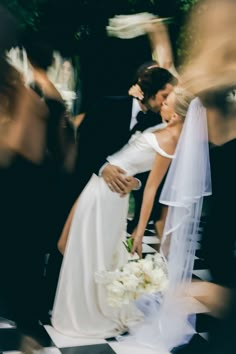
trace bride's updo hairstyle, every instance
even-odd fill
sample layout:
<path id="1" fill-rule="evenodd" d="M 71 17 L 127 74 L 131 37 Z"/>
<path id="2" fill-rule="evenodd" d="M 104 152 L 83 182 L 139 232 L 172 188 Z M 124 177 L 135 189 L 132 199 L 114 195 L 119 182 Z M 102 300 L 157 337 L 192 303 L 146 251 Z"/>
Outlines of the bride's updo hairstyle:
<path id="1" fill-rule="evenodd" d="M 182 119 L 185 119 L 188 109 L 189 105 L 191 101 L 194 97 L 191 93 L 184 88 L 179 86 L 175 86 L 172 92 L 175 96 L 174 109 L 175 113 L 179 115 Z"/>

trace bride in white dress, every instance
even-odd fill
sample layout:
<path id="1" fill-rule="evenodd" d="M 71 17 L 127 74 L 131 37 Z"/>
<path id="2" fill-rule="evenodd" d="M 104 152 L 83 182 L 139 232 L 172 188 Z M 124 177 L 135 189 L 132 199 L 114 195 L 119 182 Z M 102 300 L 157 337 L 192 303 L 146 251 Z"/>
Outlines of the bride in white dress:
<path id="1" fill-rule="evenodd" d="M 128 209 L 128 196 L 121 198 L 118 193 L 113 193 L 102 178 L 94 174 L 78 199 L 73 208 L 64 229 L 69 228 L 68 237 L 61 270 L 53 309 L 52 322 L 55 329 L 66 335 L 76 337 L 89 337 L 106 338 L 118 335 L 142 319 L 142 315 L 134 305 L 130 304 L 118 309 L 110 307 L 107 303 L 105 290 L 103 286 L 95 282 L 95 273 L 104 270 L 114 270 L 127 262 L 128 254 L 122 242 L 125 236 L 126 220 Z M 181 132 L 188 105 L 182 90 L 177 90 L 170 94 L 162 106 L 161 113 L 162 117 L 168 122 L 162 130 L 157 127 L 143 133 L 136 133 L 121 150 L 106 159 L 111 163 L 120 167 L 130 176 L 153 169 L 149 176 L 155 175 L 157 179 L 154 189 L 157 189 L 167 170 L 174 156 L 174 152 Z"/>

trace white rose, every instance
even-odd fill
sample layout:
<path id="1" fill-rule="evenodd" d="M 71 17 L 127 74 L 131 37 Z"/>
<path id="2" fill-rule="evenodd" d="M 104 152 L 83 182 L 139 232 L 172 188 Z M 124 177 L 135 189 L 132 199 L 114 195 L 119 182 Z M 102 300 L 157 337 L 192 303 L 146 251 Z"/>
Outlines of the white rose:
<path id="1" fill-rule="evenodd" d="M 151 279 L 152 282 L 157 284 L 161 282 L 162 280 L 166 278 L 166 277 L 162 269 L 155 269 L 155 271 L 154 269 L 150 275 Z"/>
<path id="2" fill-rule="evenodd" d="M 149 261 L 153 262 L 155 258 L 156 257 L 150 254 L 149 254 L 147 255 L 146 255 L 145 259 L 142 261 Z"/>
<path id="3" fill-rule="evenodd" d="M 135 275 L 131 274 L 130 275 L 124 278 L 123 280 L 124 286 L 126 290 L 131 292 L 136 291 L 136 289 L 139 283 L 139 280 Z"/>
<path id="4" fill-rule="evenodd" d="M 125 292 L 125 288 L 123 284 L 120 282 L 116 280 L 114 281 L 110 284 L 107 285 L 107 289 L 111 297 L 111 294 L 115 296 L 119 296 L 119 297 L 123 296 Z"/>
<path id="5" fill-rule="evenodd" d="M 137 276 L 141 275 L 142 272 L 139 262 L 129 262 L 123 269 L 126 274 L 133 274 Z"/>
<path id="6" fill-rule="evenodd" d="M 147 275 L 151 274 L 151 273 L 153 269 L 153 262 L 150 260 L 148 260 L 142 263 L 142 268 L 143 272 L 147 274 Z"/>
<path id="7" fill-rule="evenodd" d="M 145 291 L 145 293 L 154 293 L 156 290 L 156 286 L 150 283 L 151 284 L 146 284 Z"/>

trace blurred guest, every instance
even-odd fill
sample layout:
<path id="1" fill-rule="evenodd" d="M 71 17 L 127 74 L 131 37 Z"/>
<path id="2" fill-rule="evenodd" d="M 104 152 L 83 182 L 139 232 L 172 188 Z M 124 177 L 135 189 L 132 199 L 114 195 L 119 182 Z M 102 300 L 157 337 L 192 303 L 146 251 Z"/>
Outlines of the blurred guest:
<path id="1" fill-rule="evenodd" d="M 53 50 L 51 46 L 42 40 L 37 38 L 37 36 L 30 34 L 23 42 L 24 47 L 25 47 L 28 59 L 31 65 L 32 75 L 32 81 L 31 86 L 39 96 L 43 98 L 50 111 L 48 131 L 47 150 L 52 159 L 61 167 L 69 170 L 73 168 L 73 164 L 71 167 L 72 160 L 70 155 L 73 154 L 74 140 L 74 132 L 66 113 L 66 107 L 60 93 L 55 86 L 49 79 L 47 73 L 48 67 L 52 64 L 53 58 Z"/>
<path id="2" fill-rule="evenodd" d="M 43 311 L 43 304 L 42 281 L 44 262 L 44 244 L 46 213 L 45 209 L 47 178 L 43 164 L 46 143 L 47 121 L 48 109 L 35 93 L 25 88 L 18 73 L 1 57 L 1 166 L 0 170 L 1 190 L 1 255 L 0 259 L 1 297 L 6 312 L 5 317 L 14 319 L 20 327 L 24 327 L 37 325 L 38 320 Z"/>
<path id="3" fill-rule="evenodd" d="M 45 162 L 48 175 L 47 203 L 44 207 L 48 209 L 48 222 L 44 232 L 47 240 L 47 247 L 46 251 L 50 254 L 46 275 L 46 290 L 48 302 L 48 310 L 52 307 L 53 290 L 56 286 L 57 278 L 54 274 L 54 258 L 60 257 L 57 251 L 56 245 L 71 205 L 71 195 L 73 192 L 71 189 L 71 181 L 76 153 L 76 147 L 74 135 L 74 130 L 68 118 L 66 107 L 60 93 L 47 76 L 47 68 L 51 65 L 53 57 L 53 51 L 51 46 L 39 39 L 30 36 L 24 42 L 24 46 L 26 50 L 28 58 L 31 64 L 33 76 L 33 81 L 30 85 L 38 95 L 42 97 L 49 111 L 47 135 L 46 157 Z"/>
<path id="4" fill-rule="evenodd" d="M 15 38 L 10 38 L 10 34 L 16 33 L 12 30 L 7 32 L 7 42 L 1 41 L 0 66 L 0 178 L 1 200 L 0 204 L 1 220 L 1 234 L 0 277 L 1 286 L 0 301 L 1 315 L 16 322 L 18 327 L 25 333 L 29 333 L 38 328 L 38 321 L 48 312 L 45 303 L 45 294 L 43 288 L 44 258 L 47 234 L 48 212 L 48 192 L 49 178 L 46 160 L 48 143 L 48 124 L 49 108 L 36 92 L 25 87 L 22 76 L 5 60 L 5 52 L 15 43 Z M 0 8 L 1 24 L 5 26 L 15 28 L 15 22 L 9 13 Z"/>
<path id="5" fill-rule="evenodd" d="M 202 249 L 212 277 L 212 282 L 229 290 L 229 298 L 214 298 L 214 302 L 220 301 L 219 307 L 224 305 L 225 310 L 220 319 L 209 331 L 209 348 L 205 348 L 205 353 L 235 353 L 236 349 L 235 337 L 236 331 L 236 269 L 235 246 L 236 239 L 235 234 L 235 218 L 234 205 L 236 198 L 236 191 L 235 184 L 236 176 L 235 169 L 233 165 L 236 151 L 236 103 L 235 99 L 236 77 L 236 47 L 234 38 L 236 21 L 236 4 L 234 0 L 207 0 L 200 3 L 190 19 L 190 30 L 195 30 L 190 53 L 192 57 L 191 64 L 186 66 L 183 75 L 183 79 L 191 90 L 199 96 L 207 110 L 208 131 L 210 147 L 210 153 L 212 188 L 212 196 L 207 199 L 208 211 L 207 222 L 203 232 Z M 200 348 L 187 347 L 177 353 L 198 353 Z"/>

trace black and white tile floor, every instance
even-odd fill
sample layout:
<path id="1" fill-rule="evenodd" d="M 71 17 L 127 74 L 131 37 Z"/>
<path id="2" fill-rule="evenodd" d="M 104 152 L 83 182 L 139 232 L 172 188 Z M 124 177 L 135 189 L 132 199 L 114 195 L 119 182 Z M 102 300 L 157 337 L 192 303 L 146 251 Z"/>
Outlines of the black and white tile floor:
<path id="1" fill-rule="evenodd" d="M 42 347 L 38 352 L 53 354 L 115 354 L 129 354 L 132 352 L 136 354 L 169 354 L 166 352 L 153 350 L 145 347 L 137 346 L 125 343 L 118 342 L 114 339 L 82 339 L 67 337 L 57 332 L 51 326 L 45 325 L 47 326 L 40 326 L 36 333 L 33 336 Z M 197 300 L 193 299 L 191 305 L 197 313 L 197 318 L 196 333 L 191 342 L 192 349 L 191 353 L 199 352 L 197 348 L 201 348 L 201 352 L 204 354 L 204 346 L 206 343 L 207 333 L 206 333 L 209 327 L 210 319 L 207 314 L 207 309 L 201 304 Z M 5 323 L 0 318 L 0 354 L 6 353 L 11 354 L 15 354 L 19 353 L 21 344 L 22 336 L 20 332 L 15 328 Z M 144 254 L 155 253 L 158 248 L 159 241 L 153 230 L 153 226 L 151 223 L 144 238 L 143 251 Z M 209 279 L 209 275 L 206 269 L 204 269 L 204 264 L 199 251 L 197 254 L 195 263 L 194 278 L 207 280 Z"/>

